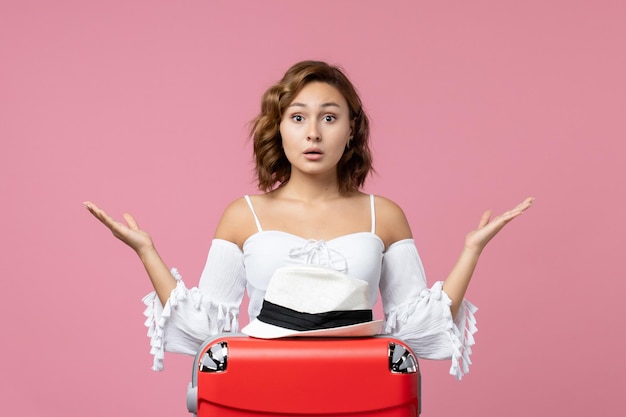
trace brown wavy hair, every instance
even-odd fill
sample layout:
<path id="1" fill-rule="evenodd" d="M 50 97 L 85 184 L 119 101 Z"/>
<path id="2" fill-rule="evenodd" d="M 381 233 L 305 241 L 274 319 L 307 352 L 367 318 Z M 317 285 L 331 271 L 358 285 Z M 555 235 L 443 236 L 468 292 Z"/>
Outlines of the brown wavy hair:
<path id="1" fill-rule="evenodd" d="M 283 150 L 279 127 L 285 110 L 305 85 L 313 81 L 324 82 L 336 88 L 344 97 L 349 107 L 350 119 L 354 121 L 353 137 L 337 165 L 338 188 L 341 193 L 346 193 L 360 189 L 369 173 L 373 171 L 371 151 L 369 147 L 369 121 L 355 88 L 340 68 L 320 61 L 303 61 L 292 65 L 280 81 L 268 88 L 262 97 L 260 114 L 250 122 L 250 136 L 253 142 L 253 148 L 256 165 L 256 173 L 259 190 L 269 191 L 288 182 L 291 174 L 291 165 Z"/>

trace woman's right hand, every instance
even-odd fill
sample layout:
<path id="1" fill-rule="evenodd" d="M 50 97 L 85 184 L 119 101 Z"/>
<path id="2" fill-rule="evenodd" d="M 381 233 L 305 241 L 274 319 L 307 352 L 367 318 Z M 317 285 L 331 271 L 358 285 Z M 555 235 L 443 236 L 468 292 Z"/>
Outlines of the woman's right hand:
<path id="1" fill-rule="evenodd" d="M 114 236 L 133 249 L 139 256 L 143 252 L 154 248 L 152 239 L 148 233 L 140 229 L 134 217 L 128 213 L 122 214 L 126 224 L 116 221 L 103 210 L 98 207 L 92 202 L 86 201 L 84 204 L 88 211 L 108 228 Z"/>

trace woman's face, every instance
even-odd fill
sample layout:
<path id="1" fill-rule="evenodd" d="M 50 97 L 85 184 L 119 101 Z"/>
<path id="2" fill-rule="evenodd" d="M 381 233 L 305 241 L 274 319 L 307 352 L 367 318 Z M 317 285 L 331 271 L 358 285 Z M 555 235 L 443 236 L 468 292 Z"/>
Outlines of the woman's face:
<path id="1" fill-rule="evenodd" d="M 285 110 L 280 125 L 283 149 L 292 166 L 292 176 L 298 172 L 312 175 L 331 174 L 336 175 L 336 167 L 344 152 L 347 145 L 353 134 L 354 123 L 350 118 L 350 113 L 348 105 L 342 94 L 334 87 L 324 82 L 310 82 L 301 90 Z"/>

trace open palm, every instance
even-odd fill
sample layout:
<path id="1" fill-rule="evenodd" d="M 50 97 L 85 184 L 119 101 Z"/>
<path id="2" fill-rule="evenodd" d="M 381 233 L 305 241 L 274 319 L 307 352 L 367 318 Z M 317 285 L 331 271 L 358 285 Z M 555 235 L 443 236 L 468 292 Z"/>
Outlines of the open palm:
<path id="1" fill-rule="evenodd" d="M 138 253 L 147 248 L 154 246 L 150 235 L 139 227 L 134 217 L 128 213 L 123 213 L 124 223 L 117 221 L 110 216 L 104 211 L 91 202 L 84 202 L 86 208 L 111 231 L 114 236 L 129 246 Z"/>
<path id="2" fill-rule="evenodd" d="M 482 216 L 477 229 L 474 230 L 467 234 L 465 244 L 466 248 L 478 251 L 482 251 L 489 241 L 507 224 L 512 220 L 521 214 L 532 205 L 534 198 L 529 197 L 514 208 L 506 212 L 501 215 L 491 219 L 492 211 L 490 210 L 486 211 Z"/>

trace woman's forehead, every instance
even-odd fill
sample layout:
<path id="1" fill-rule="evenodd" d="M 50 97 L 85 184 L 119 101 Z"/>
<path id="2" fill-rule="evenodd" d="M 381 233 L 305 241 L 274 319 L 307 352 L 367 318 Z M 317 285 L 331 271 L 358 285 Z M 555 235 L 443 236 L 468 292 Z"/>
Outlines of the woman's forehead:
<path id="1" fill-rule="evenodd" d="M 300 107 L 304 108 L 311 107 L 316 107 L 331 108 L 329 107 L 343 108 L 347 108 L 347 102 L 345 98 L 337 88 L 325 82 L 310 82 L 301 89 L 288 106 L 289 107 Z"/>

